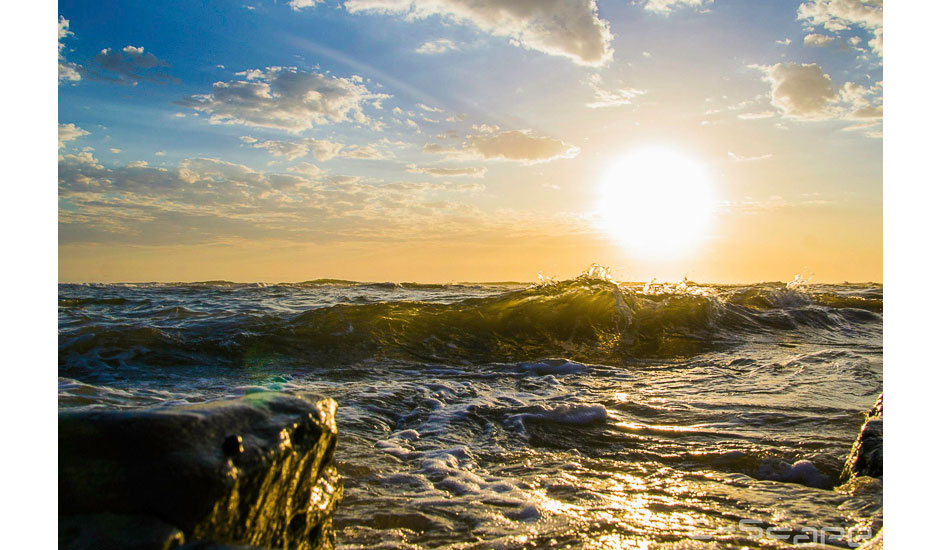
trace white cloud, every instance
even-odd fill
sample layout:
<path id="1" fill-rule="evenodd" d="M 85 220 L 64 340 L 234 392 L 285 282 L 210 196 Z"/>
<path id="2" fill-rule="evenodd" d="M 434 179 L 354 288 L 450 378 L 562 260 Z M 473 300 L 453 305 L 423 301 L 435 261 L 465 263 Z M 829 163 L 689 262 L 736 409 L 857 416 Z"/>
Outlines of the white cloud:
<path id="1" fill-rule="evenodd" d="M 566 57 L 578 64 L 600 66 L 612 59 L 611 35 L 608 23 L 598 17 L 596 0 L 522 0 L 515 2 L 508 0 L 345 0 L 345 8 L 352 13 L 377 13 L 399 15 L 410 21 L 440 15 L 445 21 L 457 24 L 470 24 L 493 35 L 507 37 L 514 45 L 552 55 Z"/>
<path id="2" fill-rule="evenodd" d="M 291 7 L 295 11 L 299 11 L 305 8 L 310 8 L 314 7 L 319 3 L 323 3 L 323 0 L 291 0 L 287 5 Z"/>
<path id="3" fill-rule="evenodd" d="M 426 166 L 418 166 L 414 164 L 409 164 L 406 168 L 408 172 L 444 177 L 471 177 L 482 178 L 486 173 L 488 168 L 482 167 L 458 167 L 454 168 L 450 167 Z"/>
<path id="4" fill-rule="evenodd" d="M 62 42 L 62 40 L 67 37 L 75 34 L 67 29 L 69 29 L 69 21 L 60 15 L 58 22 L 58 51 L 61 53 L 65 46 Z"/>
<path id="5" fill-rule="evenodd" d="M 121 153 L 121 149 L 115 148 L 111 148 L 109 149 L 111 153 L 116 154 Z"/>
<path id="6" fill-rule="evenodd" d="M 372 93 L 363 85 L 361 77 L 340 78 L 326 74 L 306 72 L 293 67 L 270 67 L 263 70 L 250 70 L 236 74 L 244 79 L 214 83 L 212 91 L 181 100 L 180 104 L 210 115 L 210 122 L 217 124 L 234 124 L 281 129 L 296 133 L 323 124 L 350 122 L 367 125 L 373 121 L 363 112 L 363 103 L 390 97 L 386 94 Z"/>
<path id="7" fill-rule="evenodd" d="M 871 33 L 872 37 L 867 41 L 872 50 L 878 55 L 883 55 L 883 0 L 807 0 L 798 7 L 798 18 L 805 25 L 813 27 L 823 27 L 830 32 L 837 33 L 853 27 L 861 28 Z"/>
<path id="8" fill-rule="evenodd" d="M 529 130 L 480 132 L 467 136 L 465 142 L 459 147 L 453 147 L 432 143 L 424 145 L 423 151 L 459 158 L 473 158 L 507 160 L 528 164 L 533 164 L 576 157 L 579 152 L 578 148 L 559 139 L 535 135 Z"/>
<path id="9" fill-rule="evenodd" d="M 62 40 L 75 34 L 69 30 L 69 20 L 59 15 L 58 26 L 58 79 L 60 82 L 65 81 L 77 81 L 81 80 L 80 65 L 73 63 L 67 62 L 63 54 L 65 46 Z"/>
<path id="10" fill-rule="evenodd" d="M 620 88 L 612 90 L 605 88 L 603 84 L 602 77 L 598 74 L 593 74 L 588 78 L 587 83 L 593 90 L 595 98 L 592 102 L 585 104 L 589 108 L 599 108 L 632 105 L 638 96 L 646 94 L 646 91 L 633 88 Z"/>
<path id="11" fill-rule="evenodd" d="M 834 37 L 826 35 L 812 33 L 805 36 L 803 40 L 804 45 L 822 47 L 834 42 Z"/>
<path id="12" fill-rule="evenodd" d="M 65 143 L 89 134 L 89 132 L 71 123 L 67 124 L 58 124 L 58 148 L 61 149 L 65 146 Z"/>
<path id="13" fill-rule="evenodd" d="M 773 111 L 758 111 L 756 112 L 752 112 L 744 113 L 737 115 L 737 118 L 744 120 L 752 120 L 768 118 L 774 117 L 777 114 Z"/>
<path id="14" fill-rule="evenodd" d="M 790 38 L 786 38 L 782 40 L 775 40 L 776 44 L 787 46 L 791 43 L 791 39 Z"/>
<path id="15" fill-rule="evenodd" d="M 734 161 L 739 162 L 748 162 L 753 161 L 764 160 L 772 157 L 773 155 L 771 153 L 755 156 L 744 156 L 736 154 L 731 151 L 727 153 L 730 158 Z"/>
<path id="16" fill-rule="evenodd" d="M 425 104 L 419 103 L 415 105 L 424 111 L 431 112 L 443 112 L 443 110 L 439 108 L 433 107 L 431 107 Z"/>
<path id="17" fill-rule="evenodd" d="M 645 0 L 641 2 L 645 11 L 667 15 L 677 9 L 688 8 L 698 9 L 703 7 L 708 4 L 712 4 L 715 0 Z"/>
<path id="18" fill-rule="evenodd" d="M 500 128 L 496 125 L 480 124 L 472 125 L 471 129 L 477 132 L 482 133 L 493 133 L 497 132 Z"/>
<path id="19" fill-rule="evenodd" d="M 421 54 L 437 54 L 452 50 L 457 50 L 458 48 L 454 41 L 446 38 L 441 38 L 432 41 L 428 41 L 420 45 L 415 51 Z"/>

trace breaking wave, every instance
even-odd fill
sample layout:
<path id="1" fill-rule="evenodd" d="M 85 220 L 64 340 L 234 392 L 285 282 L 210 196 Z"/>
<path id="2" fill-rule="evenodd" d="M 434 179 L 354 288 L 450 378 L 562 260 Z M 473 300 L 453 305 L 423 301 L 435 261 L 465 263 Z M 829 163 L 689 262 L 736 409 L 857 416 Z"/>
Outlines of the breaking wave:
<path id="1" fill-rule="evenodd" d="M 103 361 L 131 361 L 143 354 L 150 364 L 192 363 L 196 360 L 244 365 L 279 356 L 281 360 L 349 362 L 372 359 L 428 360 L 459 364 L 498 361 L 527 361 L 556 356 L 583 362 L 620 363 L 645 358 L 673 358 L 689 356 L 750 339 L 772 339 L 790 331 L 806 331 L 833 343 L 854 334 L 877 334 L 881 321 L 882 299 L 880 286 L 825 287 L 790 289 L 778 282 L 747 286 L 659 285 L 617 284 L 604 277 L 585 274 L 575 279 L 518 288 L 497 288 L 487 294 L 431 300 L 431 294 L 453 294 L 445 285 L 362 286 L 366 294 L 311 308 L 273 308 L 250 311 L 227 306 L 235 292 L 230 283 L 216 291 L 223 294 L 213 299 L 205 296 L 172 308 L 149 294 L 154 288 L 139 289 L 134 297 L 104 296 L 60 299 L 61 316 L 80 316 L 82 321 L 60 332 L 60 359 L 92 353 Z M 258 302 L 285 288 L 252 286 L 239 292 L 257 292 Z M 130 309 L 130 319 L 110 319 L 109 307 Z M 302 285 L 354 284 L 348 281 L 320 280 Z"/>

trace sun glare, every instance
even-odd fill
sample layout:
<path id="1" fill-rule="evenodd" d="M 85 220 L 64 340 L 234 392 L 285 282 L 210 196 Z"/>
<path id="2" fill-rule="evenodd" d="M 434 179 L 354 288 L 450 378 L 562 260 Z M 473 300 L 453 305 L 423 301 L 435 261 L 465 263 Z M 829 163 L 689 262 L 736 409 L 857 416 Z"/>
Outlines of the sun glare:
<path id="1" fill-rule="evenodd" d="M 715 195 L 712 182 L 702 165 L 677 152 L 662 148 L 651 148 L 637 151 L 622 157 L 608 169 L 600 185 L 597 212 L 603 231 L 634 256 L 649 259 L 676 259 L 693 252 L 708 234 L 712 223 L 715 205 Z"/>

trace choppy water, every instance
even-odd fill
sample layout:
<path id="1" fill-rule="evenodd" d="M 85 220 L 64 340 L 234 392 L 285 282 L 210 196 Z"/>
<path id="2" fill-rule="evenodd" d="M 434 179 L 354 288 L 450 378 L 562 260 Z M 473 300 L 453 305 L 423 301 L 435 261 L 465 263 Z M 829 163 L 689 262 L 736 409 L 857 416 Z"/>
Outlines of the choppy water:
<path id="1" fill-rule="evenodd" d="M 325 280 L 289 285 L 258 285 L 217 282 L 196 284 L 68 285 L 59 286 L 59 406 L 129 408 L 201 401 L 268 389 L 319 391 L 339 401 L 337 461 L 345 478 L 345 496 L 334 518 L 340 548 L 509 548 L 538 547 L 643 548 L 784 547 L 795 537 L 846 547 L 850 528 L 853 540 L 882 522 L 881 483 L 867 479 L 835 489 L 837 477 L 866 410 L 882 389 L 882 288 L 878 285 L 784 285 L 727 286 L 616 284 L 590 275 L 569 281 L 532 286 L 509 284 L 459 285 L 364 284 Z"/>

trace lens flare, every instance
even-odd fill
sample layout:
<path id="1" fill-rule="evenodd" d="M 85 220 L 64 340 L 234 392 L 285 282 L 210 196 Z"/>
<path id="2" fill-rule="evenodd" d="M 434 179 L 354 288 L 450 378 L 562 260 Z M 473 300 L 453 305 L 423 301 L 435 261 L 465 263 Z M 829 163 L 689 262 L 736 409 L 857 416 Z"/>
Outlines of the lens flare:
<path id="1" fill-rule="evenodd" d="M 607 170 L 600 186 L 597 212 L 601 230 L 636 257 L 645 259 L 668 260 L 681 258 L 693 252 L 708 235 L 713 221 L 716 202 L 713 184 L 704 166 L 677 152 L 663 148 L 651 148 L 637 151 L 621 158 Z"/>

